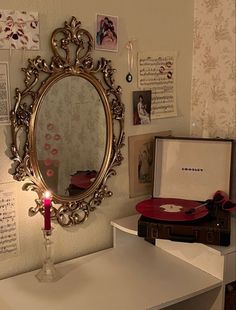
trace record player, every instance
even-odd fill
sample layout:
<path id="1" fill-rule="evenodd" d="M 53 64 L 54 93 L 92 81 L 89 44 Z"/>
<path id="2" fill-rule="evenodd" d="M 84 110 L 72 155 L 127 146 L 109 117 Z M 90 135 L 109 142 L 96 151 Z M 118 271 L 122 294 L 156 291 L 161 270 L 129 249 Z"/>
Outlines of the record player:
<path id="1" fill-rule="evenodd" d="M 230 189 L 231 161 L 233 144 L 233 140 L 219 139 L 209 139 L 174 137 L 155 137 L 155 144 L 154 168 L 153 187 L 153 193 L 152 198 L 142 201 L 136 205 L 136 209 L 141 215 L 138 222 L 138 235 L 153 243 L 154 243 L 156 238 L 187 242 L 200 242 L 206 244 L 228 246 L 230 243 L 230 234 L 231 212 L 236 206 L 230 199 Z"/>

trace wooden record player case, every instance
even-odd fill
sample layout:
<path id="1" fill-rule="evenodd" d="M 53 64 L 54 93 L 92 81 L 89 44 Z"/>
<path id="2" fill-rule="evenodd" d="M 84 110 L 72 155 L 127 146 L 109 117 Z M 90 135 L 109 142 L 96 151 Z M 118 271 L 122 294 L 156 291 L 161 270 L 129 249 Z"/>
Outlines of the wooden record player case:
<path id="1" fill-rule="evenodd" d="M 205 201 L 212 198 L 213 195 L 218 189 L 230 194 L 230 176 L 231 172 L 232 140 L 214 139 L 196 139 L 182 138 L 156 137 L 155 142 L 155 157 L 154 172 L 153 199 L 164 198 L 177 198 L 188 199 L 198 201 Z M 198 242 L 207 244 L 228 246 L 230 243 L 230 228 L 231 216 L 229 212 L 225 211 L 220 208 L 216 208 L 205 217 L 196 221 L 184 222 L 178 222 L 164 221 L 157 219 L 153 219 L 141 216 L 138 222 L 138 235 L 147 239 L 153 243 L 155 238 L 166 239 L 185 242 Z"/>

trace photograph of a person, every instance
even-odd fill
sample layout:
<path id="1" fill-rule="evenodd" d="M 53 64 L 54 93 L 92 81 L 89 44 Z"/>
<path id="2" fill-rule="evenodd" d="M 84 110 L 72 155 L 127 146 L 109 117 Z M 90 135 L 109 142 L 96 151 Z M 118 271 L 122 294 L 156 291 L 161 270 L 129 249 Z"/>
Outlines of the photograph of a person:
<path id="1" fill-rule="evenodd" d="M 119 17 L 106 15 L 98 14 L 96 16 L 96 32 L 95 49 L 100 50 L 114 51 L 114 52 L 118 51 L 118 18 Z"/>
<path id="2" fill-rule="evenodd" d="M 140 147 L 138 157 L 138 181 L 141 183 L 149 183 L 152 181 L 152 177 L 153 157 L 153 141 L 149 141 L 145 143 Z"/>
<path id="3" fill-rule="evenodd" d="M 150 119 L 151 111 L 151 91 L 149 90 L 147 91 L 134 91 L 133 94 L 133 124 L 135 125 L 139 125 L 150 124 L 151 122 L 151 117 Z"/>
<path id="4" fill-rule="evenodd" d="M 129 171 L 129 193 L 130 197 L 135 197 L 152 193 L 153 183 L 153 175 L 154 153 L 154 146 L 155 136 L 167 136 L 171 135 L 171 130 L 159 132 L 137 135 L 128 137 Z"/>

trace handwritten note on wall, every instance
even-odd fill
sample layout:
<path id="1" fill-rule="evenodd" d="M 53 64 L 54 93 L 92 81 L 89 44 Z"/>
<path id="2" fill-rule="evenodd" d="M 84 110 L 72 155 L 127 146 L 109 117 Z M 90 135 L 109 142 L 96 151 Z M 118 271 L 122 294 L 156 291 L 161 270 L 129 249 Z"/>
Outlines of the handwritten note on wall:
<path id="1" fill-rule="evenodd" d="M 17 228 L 16 205 L 16 189 L 13 183 L 5 183 L 0 185 L 0 260 L 11 257 L 17 253 L 19 248 L 19 244 Z"/>
<path id="2" fill-rule="evenodd" d="M 158 52 L 154 53 L 138 53 L 138 87 L 144 89 L 151 89 L 152 93 L 151 118 L 153 119 L 176 116 L 177 115 L 176 102 L 176 52 Z"/>

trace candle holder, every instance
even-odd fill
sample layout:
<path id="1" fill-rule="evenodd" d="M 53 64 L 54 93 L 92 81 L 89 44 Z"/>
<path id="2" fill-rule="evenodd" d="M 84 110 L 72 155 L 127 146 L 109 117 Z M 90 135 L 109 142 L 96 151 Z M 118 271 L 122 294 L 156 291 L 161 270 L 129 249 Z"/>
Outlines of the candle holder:
<path id="1" fill-rule="evenodd" d="M 43 233 L 44 241 L 45 252 L 45 256 L 42 268 L 40 270 L 36 275 L 36 278 L 41 282 L 54 282 L 60 279 L 62 276 L 60 272 L 58 272 L 54 265 L 54 263 L 52 257 L 52 245 L 53 243 L 51 239 L 52 231 L 52 229 L 48 230 L 42 229 Z"/>

